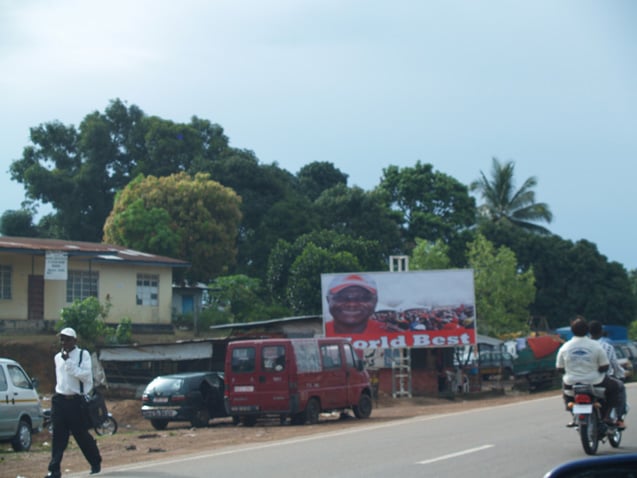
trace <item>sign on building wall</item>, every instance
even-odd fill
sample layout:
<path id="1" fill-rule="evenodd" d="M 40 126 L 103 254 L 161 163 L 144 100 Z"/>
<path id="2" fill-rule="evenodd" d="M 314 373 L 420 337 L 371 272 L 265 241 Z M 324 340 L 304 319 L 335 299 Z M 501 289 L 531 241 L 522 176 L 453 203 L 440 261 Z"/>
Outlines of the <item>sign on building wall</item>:
<path id="1" fill-rule="evenodd" d="M 45 258 L 45 272 L 44 276 L 45 280 L 67 280 L 68 262 L 67 253 L 56 251 L 47 251 Z"/>
<path id="2" fill-rule="evenodd" d="M 326 336 L 343 336 L 351 338 L 355 347 L 359 349 L 417 347 L 451 347 L 476 344 L 476 323 L 473 271 L 469 269 L 451 270 L 325 274 L 321 275 L 324 332 Z"/>

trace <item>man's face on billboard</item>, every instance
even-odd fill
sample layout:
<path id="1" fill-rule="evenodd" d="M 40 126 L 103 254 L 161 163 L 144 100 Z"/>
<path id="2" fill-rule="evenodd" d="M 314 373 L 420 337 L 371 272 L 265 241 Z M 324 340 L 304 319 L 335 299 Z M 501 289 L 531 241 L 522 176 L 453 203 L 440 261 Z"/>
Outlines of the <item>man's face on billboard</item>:
<path id="1" fill-rule="evenodd" d="M 330 313 L 334 320 L 335 329 L 338 330 L 339 326 L 345 328 L 349 331 L 362 332 L 365 328 L 369 317 L 374 313 L 377 302 L 377 295 L 362 287 L 356 286 L 350 286 L 334 294 L 328 295 L 328 303 Z"/>

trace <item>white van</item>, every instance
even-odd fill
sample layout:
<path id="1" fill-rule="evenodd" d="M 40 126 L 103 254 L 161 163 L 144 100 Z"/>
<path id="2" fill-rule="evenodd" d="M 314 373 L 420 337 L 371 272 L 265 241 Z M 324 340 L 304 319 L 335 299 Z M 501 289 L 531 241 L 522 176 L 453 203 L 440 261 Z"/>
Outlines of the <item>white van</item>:
<path id="1" fill-rule="evenodd" d="M 24 370 L 16 361 L 5 358 L 0 358 L 0 442 L 11 442 L 12 448 L 16 451 L 29 451 L 32 441 L 32 434 L 41 431 L 43 420 L 43 412 L 34 380 L 27 375 Z"/>

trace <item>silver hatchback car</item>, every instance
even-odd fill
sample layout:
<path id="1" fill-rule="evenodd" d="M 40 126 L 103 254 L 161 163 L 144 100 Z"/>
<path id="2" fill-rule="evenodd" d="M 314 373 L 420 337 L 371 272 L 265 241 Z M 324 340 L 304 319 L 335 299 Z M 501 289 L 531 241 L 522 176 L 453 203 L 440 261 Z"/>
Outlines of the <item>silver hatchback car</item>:
<path id="1" fill-rule="evenodd" d="M 32 434 L 42 430 L 43 412 L 38 394 L 36 389 L 37 383 L 27 375 L 23 368 L 16 361 L 6 358 L 0 358 L 0 442 L 11 442 L 12 448 L 16 451 L 29 451 L 32 441 Z"/>

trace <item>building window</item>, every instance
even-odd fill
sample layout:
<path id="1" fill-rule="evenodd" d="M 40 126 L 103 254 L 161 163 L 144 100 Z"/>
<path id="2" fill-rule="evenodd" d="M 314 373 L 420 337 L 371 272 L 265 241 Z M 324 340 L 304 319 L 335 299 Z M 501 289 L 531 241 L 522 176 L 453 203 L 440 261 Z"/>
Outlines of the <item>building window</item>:
<path id="1" fill-rule="evenodd" d="M 11 288 L 11 282 L 12 270 L 11 266 L 0 265 L 0 299 L 12 299 Z"/>
<path id="2" fill-rule="evenodd" d="M 83 300 L 89 297 L 98 297 L 98 281 L 99 277 L 98 272 L 78 271 L 68 270 L 67 283 L 66 300 L 69 304 L 77 300 Z"/>
<path id="3" fill-rule="evenodd" d="M 158 275 L 148 274 L 137 274 L 137 282 L 136 305 L 154 306 L 158 306 L 158 299 L 159 277 Z"/>

